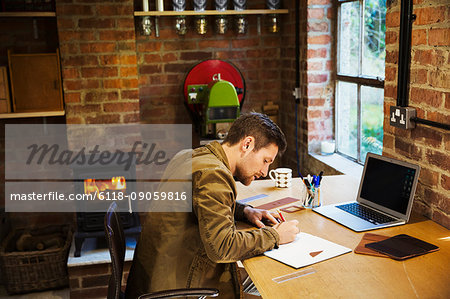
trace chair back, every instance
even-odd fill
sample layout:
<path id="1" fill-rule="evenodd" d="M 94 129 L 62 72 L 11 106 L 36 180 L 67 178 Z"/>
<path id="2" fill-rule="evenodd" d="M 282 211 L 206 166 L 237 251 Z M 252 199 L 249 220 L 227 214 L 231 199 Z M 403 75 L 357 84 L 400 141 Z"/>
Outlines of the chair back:
<path id="1" fill-rule="evenodd" d="M 104 226 L 106 239 L 109 249 L 112 265 L 112 273 L 109 282 L 107 299 L 116 299 L 123 298 L 123 295 L 121 291 L 121 286 L 125 254 L 125 240 L 123 228 L 119 213 L 117 211 L 117 205 L 114 201 L 110 206 L 105 216 Z"/>

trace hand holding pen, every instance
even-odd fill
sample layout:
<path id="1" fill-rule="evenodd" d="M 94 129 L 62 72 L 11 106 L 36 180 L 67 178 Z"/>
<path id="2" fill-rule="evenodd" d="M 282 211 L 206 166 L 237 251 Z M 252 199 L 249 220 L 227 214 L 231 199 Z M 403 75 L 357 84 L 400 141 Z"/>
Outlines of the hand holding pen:
<path id="1" fill-rule="evenodd" d="M 273 227 L 277 232 L 279 236 L 279 243 L 280 245 L 294 241 L 296 236 L 300 231 L 298 227 L 298 222 L 297 220 L 285 221 L 285 217 L 281 214 L 280 210 L 277 209 L 277 213 L 278 213 L 282 221 L 282 222 Z"/>

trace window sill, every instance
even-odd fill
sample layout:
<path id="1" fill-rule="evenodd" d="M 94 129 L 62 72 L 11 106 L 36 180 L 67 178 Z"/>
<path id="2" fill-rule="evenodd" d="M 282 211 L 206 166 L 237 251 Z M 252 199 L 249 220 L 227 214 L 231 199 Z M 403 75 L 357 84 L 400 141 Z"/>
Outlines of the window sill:
<path id="1" fill-rule="evenodd" d="M 314 153 L 309 153 L 309 155 L 325 164 L 326 164 L 338 171 L 344 174 L 352 176 L 360 179 L 362 175 L 363 166 L 355 162 L 353 162 L 343 157 L 338 154 L 326 155 L 321 155 Z"/>

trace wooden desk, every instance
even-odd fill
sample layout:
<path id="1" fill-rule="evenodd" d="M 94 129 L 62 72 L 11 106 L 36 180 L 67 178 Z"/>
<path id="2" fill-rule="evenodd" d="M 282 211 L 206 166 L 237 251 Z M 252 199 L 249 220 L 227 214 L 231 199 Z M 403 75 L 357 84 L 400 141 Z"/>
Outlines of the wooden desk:
<path id="1" fill-rule="evenodd" d="M 410 259 L 402 262 L 386 258 L 350 253 L 303 268 L 297 270 L 264 256 L 259 256 L 243 261 L 244 266 L 261 294 L 263 298 L 336 298 L 450 298 L 450 231 L 430 220 L 420 216 L 414 216 L 408 224 L 391 228 L 376 230 L 371 232 L 388 236 L 405 233 L 441 247 L 439 251 Z M 282 213 L 287 220 L 297 219 L 301 230 L 353 249 L 357 246 L 364 233 L 356 233 L 310 210 L 305 210 L 292 213 Z M 292 187 L 284 190 L 276 188 L 271 180 L 263 180 L 255 181 L 248 187 L 238 184 L 238 200 L 261 194 L 266 194 L 270 196 L 249 202 L 254 206 L 289 196 L 300 199 L 303 189 L 303 185 L 299 179 L 294 179 Z M 342 175 L 324 177 L 321 186 L 321 198 L 324 204 L 355 200 L 359 182 L 354 178 Z M 276 283 L 272 279 L 281 276 L 311 268 L 316 272 L 280 283 Z"/>

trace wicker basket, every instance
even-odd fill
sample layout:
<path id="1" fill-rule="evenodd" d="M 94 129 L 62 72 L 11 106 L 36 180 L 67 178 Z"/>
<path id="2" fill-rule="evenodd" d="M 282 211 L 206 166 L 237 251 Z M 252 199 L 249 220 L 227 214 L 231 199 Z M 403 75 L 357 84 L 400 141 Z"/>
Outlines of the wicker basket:
<path id="1" fill-rule="evenodd" d="M 72 238 L 72 231 L 70 226 L 61 226 L 56 228 L 60 231 L 61 235 L 66 237 L 63 247 L 38 251 L 27 251 L 23 252 L 15 251 L 11 251 L 18 237 L 25 230 L 15 230 L 11 232 L 3 242 L 0 251 L 0 262 L 6 289 L 9 294 L 24 293 L 32 291 L 42 290 L 63 287 L 68 285 L 67 260 Z"/>

